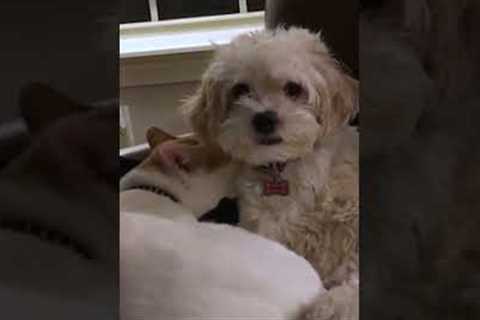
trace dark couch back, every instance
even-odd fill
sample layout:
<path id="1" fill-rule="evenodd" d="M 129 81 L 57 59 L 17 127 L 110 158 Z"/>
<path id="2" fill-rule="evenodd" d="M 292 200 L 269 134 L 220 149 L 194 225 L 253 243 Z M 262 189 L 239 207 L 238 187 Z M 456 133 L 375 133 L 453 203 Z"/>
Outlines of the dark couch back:
<path id="1" fill-rule="evenodd" d="M 280 25 L 284 25 L 289 26 L 293 25 L 307 28 L 313 31 L 322 31 L 324 38 L 336 57 L 348 67 L 354 76 L 358 78 L 358 17 L 357 13 L 359 4 L 357 0 L 338 0 L 332 1 L 310 0 L 266 0 L 266 24 L 267 28 L 274 28 Z"/>

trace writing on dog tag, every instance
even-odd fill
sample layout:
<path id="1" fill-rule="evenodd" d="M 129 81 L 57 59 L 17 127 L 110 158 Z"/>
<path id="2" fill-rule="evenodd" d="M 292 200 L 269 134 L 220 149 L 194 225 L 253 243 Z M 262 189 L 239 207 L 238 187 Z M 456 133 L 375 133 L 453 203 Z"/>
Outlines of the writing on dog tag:
<path id="1" fill-rule="evenodd" d="M 274 195 L 287 196 L 289 193 L 289 184 L 287 180 L 274 180 L 270 181 L 264 181 L 263 186 L 263 195 L 268 196 Z"/>

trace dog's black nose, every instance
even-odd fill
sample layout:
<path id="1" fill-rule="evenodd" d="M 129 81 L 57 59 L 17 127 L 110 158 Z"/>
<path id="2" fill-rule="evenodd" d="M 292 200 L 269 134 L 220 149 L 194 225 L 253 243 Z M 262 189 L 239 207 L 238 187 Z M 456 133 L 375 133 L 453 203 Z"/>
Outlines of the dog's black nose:
<path id="1" fill-rule="evenodd" d="M 256 113 L 251 121 L 256 132 L 266 135 L 270 134 L 274 132 L 279 121 L 277 113 L 273 111 L 264 111 L 266 112 Z"/>

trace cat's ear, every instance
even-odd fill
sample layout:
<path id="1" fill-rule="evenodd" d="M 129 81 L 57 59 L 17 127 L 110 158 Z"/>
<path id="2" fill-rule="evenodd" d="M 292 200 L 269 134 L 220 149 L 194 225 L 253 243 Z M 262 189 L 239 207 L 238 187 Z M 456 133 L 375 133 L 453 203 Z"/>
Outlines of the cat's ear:
<path id="1" fill-rule="evenodd" d="M 151 127 L 147 130 L 146 137 L 149 145 L 151 149 L 164 142 L 177 139 L 175 136 L 171 135 L 163 130 L 156 127 Z"/>
<path id="2" fill-rule="evenodd" d="M 40 131 L 49 126 L 60 118 L 77 113 L 85 112 L 91 110 L 91 107 L 81 105 L 65 95 L 55 90 L 46 84 L 38 83 L 30 83 L 22 88 L 19 97 L 19 103 L 22 117 L 23 117 L 31 133 L 35 134 Z"/>

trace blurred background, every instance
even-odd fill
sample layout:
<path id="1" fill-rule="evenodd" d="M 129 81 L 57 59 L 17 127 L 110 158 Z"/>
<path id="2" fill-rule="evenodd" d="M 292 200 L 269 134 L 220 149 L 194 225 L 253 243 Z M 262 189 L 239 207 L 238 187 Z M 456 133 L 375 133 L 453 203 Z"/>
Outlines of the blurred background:
<path id="1" fill-rule="evenodd" d="M 15 1 L 5 0 L 0 3 L 0 17 L 2 24 L 0 31 L 1 46 L 0 55 L 0 168 L 12 157 L 22 151 L 28 142 L 28 135 L 24 124 L 20 117 L 19 94 L 22 87 L 31 82 L 41 82 L 49 85 L 80 103 L 89 104 L 118 98 L 118 24 L 119 6 L 117 0 L 97 1 L 91 0 L 71 3 L 59 0 L 38 1 L 32 0 Z"/>

